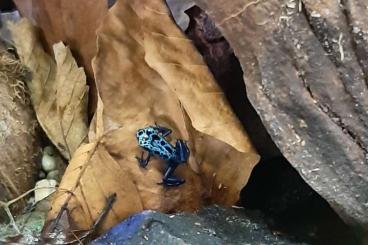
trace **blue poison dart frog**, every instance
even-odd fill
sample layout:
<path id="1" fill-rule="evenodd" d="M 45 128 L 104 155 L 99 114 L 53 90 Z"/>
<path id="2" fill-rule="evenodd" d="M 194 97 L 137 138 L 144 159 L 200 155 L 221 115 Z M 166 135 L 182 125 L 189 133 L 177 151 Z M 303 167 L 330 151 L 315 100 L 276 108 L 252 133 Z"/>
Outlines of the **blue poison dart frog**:
<path id="1" fill-rule="evenodd" d="M 180 139 L 176 141 L 175 147 L 165 138 L 171 134 L 171 130 L 167 128 L 156 125 L 154 126 L 150 126 L 137 130 L 136 136 L 139 146 L 148 152 L 148 156 L 145 160 L 143 156 L 144 152 L 143 151 L 141 157 L 136 157 L 140 166 L 144 168 L 146 167 L 149 161 L 151 156 L 156 156 L 161 158 L 166 161 L 167 165 L 161 184 L 165 186 L 178 186 L 184 183 L 185 180 L 177 178 L 172 175 L 178 165 L 187 162 L 190 152 L 186 142 Z"/>

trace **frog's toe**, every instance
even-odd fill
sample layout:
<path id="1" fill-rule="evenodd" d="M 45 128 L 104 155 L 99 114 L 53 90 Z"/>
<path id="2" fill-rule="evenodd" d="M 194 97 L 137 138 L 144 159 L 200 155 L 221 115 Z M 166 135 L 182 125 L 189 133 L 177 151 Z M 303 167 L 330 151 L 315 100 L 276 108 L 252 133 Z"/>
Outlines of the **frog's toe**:
<path id="1" fill-rule="evenodd" d="M 149 162 L 150 160 L 151 155 L 150 152 L 145 160 L 144 157 L 144 152 L 142 152 L 141 157 L 135 156 L 135 157 L 137 160 L 140 166 L 141 167 L 145 168 Z"/>
<path id="2" fill-rule="evenodd" d="M 187 161 L 189 157 L 190 153 L 189 149 L 186 142 L 182 140 L 178 139 L 180 140 L 177 140 L 175 150 L 176 148 L 176 158 L 178 162 L 183 163 Z"/>
<path id="3" fill-rule="evenodd" d="M 134 158 L 136 158 L 138 162 L 140 167 L 145 168 L 146 168 L 147 164 L 148 166 L 148 161 L 147 161 L 144 159 L 137 156 Z"/>
<path id="4" fill-rule="evenodd" d="M 184 184 L 185 182 L 185 180 L 183 179 L 181 179 L 173 177 L 171 178 L 163 179 L 161 183 L 157 183 L 166 187 L 178 186 Z"/>

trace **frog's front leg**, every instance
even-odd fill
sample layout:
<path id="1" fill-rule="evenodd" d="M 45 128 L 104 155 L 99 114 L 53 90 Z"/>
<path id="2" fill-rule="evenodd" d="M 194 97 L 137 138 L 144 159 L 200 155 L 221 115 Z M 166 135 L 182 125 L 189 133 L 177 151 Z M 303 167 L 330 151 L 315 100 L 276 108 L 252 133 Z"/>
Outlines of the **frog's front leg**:
<path id="1" fill-rule="evenodd" d="M 136 156 L 136 158 L 140 166 L 141 167 L 145 168 L 147 166 L 151 156 L 152 156 L 150 152 L 148 152 L 148 155 L 146 159 L 144 159 L 144 152 L 142 151 L 141 157 Z"/>

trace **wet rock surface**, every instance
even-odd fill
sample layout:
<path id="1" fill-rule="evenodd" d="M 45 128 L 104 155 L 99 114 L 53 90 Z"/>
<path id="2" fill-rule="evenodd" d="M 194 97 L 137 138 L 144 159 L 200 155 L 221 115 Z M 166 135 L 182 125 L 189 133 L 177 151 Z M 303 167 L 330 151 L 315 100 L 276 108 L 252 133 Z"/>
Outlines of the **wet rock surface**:
<path id="1" fill-rule="evenodd" d="M 360 234 L 368 233 L 368 171 L 367 152 L 368 146 L 367 115 L 367 95 L 365 44 L 368 34 L 364 29 L 368 21 L 361 12 L 366 6 L 365 1 L 283 1 L 279 0 L 265 1 L 254 1 L 196 0 L 197 4 L 206 11 L 229 42 L 242 66 L 248 97 L 261 119 L 271 137 L 281 152 L 308 184 L 326 200 L 337 213 Z"/>
<path id="2" fill-rule="evenodd" d="M 302 179 L 300 175 L 281 154 L 264 127 L 259 117 L 246 96 L 246 90 L 241 66 L 231 47 L 210 17 L 197 5 L 186 11 L 191 21 L 186 33 L 192 40 L 221 86 L 233 108 L 251 138 L 256 148 L 262 157 L 261 161 L 255 168 L 247 185 L 241 195 L 240 205 L 252 209 L 260 210 L 266 217 L 267 222 L 273 229 L 290 235 L 298 241 L 303 241 L 313 244 L 359 244 L 359 240 L 353 232 L 338 216 L 323 198 L 317 193 Z M 292 1 L 286 5 L 293 11 L 298 6 Z"/>
<path id="3" fill-rule="evenodd" d="M 258 212 L 220 208 L 215 206 L 201 210 L 196 214 L 192 214 L 184 213 L 172 215 L 164 214 L 153 211 L 145 211 L 135 215 L 111 229 L 109 232 L 91 243 L 92 245 L 113 244 L 197 244 L 205 245 L 224 244 L 299 244 L 305 244 L 300 242 L 294 242 L 283 236 L 275 234 L 271 232 Z"/>

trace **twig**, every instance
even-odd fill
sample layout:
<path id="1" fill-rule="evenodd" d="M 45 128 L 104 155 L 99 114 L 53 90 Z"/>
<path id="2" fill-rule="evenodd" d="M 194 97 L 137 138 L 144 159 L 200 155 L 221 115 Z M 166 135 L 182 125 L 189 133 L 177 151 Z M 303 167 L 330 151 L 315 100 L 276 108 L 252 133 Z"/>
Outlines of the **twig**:
<path id="1" fill-rule="evenodd" d="M 344 34 L 340 33 L 338 43 L 340 55 L 341 62 L 342 61 L 344 60 L 344 52 L 342 42 L 343 35 Z"/>
<path id="2" fill-rule="evenodd" d="M 14 217 L 11 212 L 9 208 L 9 207 L 8 203 L 7 203 L 0 201 L 0 206 L 2 206 L 7 214 L 8 218 L 9 216 L 10 224 L 19 235 L 21 233 L 17 225 L 16 224 Z"/>
<path id="3" fill-rule="evenodd" d="M 73 236 L 75 236 L 75 238 L 76 239 L 63 244 L 72 244 L 77 242 L 80 243 L 89 236 L 96 230 L 98 226 L 106 216 L 108 213 L 112 208 L 113 203 L 116 201 L 116 193 L 111 194 L 106 200 L 106 204 L 104 208 L 94 222 L 94 223 L 91 228 L 86 231 L 85 232 L 84 234 L 78 237 L 74 232 L 79 231 L 81 230 L 76 230 L 72 231 Z"/>
<path id="4" fill-rule="evenodd" d="M 234 18 L 238 16 L 247 10 L 248 8 L 249 7 L 253 5 L 257 5 L 261 0 L 256 0 L 248 3 L 242 8 L 237 12 L 225 18 L 221 21 L 220 20 L 219 26 L 223 25 L 224 23 L 230 19 Z"/>
<path id="5" fill-rule="evenodd" d="M 106 216 L 108 213 L 112 208 L 113 203 L 116 201 L 116 197 L 117 197 L 116 193 L 114 193 L 108 197 L 106 201 L 106 205 L 99 215 L 95 221 L 93 227 L 92 225 L 92 229 L 96 229 L 97 227 Z"/>
<path id="6" fill-rule="evenodd" d="M 40 189 L 51 188 L 56 188 L 54 187 L 36 187 L 29 190 L 17 197 L 7 202 L 0 201 L 0 207 L 2 207 L 5 211 L 10 221 L 10 225 L 14 228 L 17 233 L 19 234 L 21 233 L 17 225 L 9 207 L 16 202 L 22 199 L 28 195 L 36 190 Z M 52 194 L 51 192 L 50 195 Z"/>

